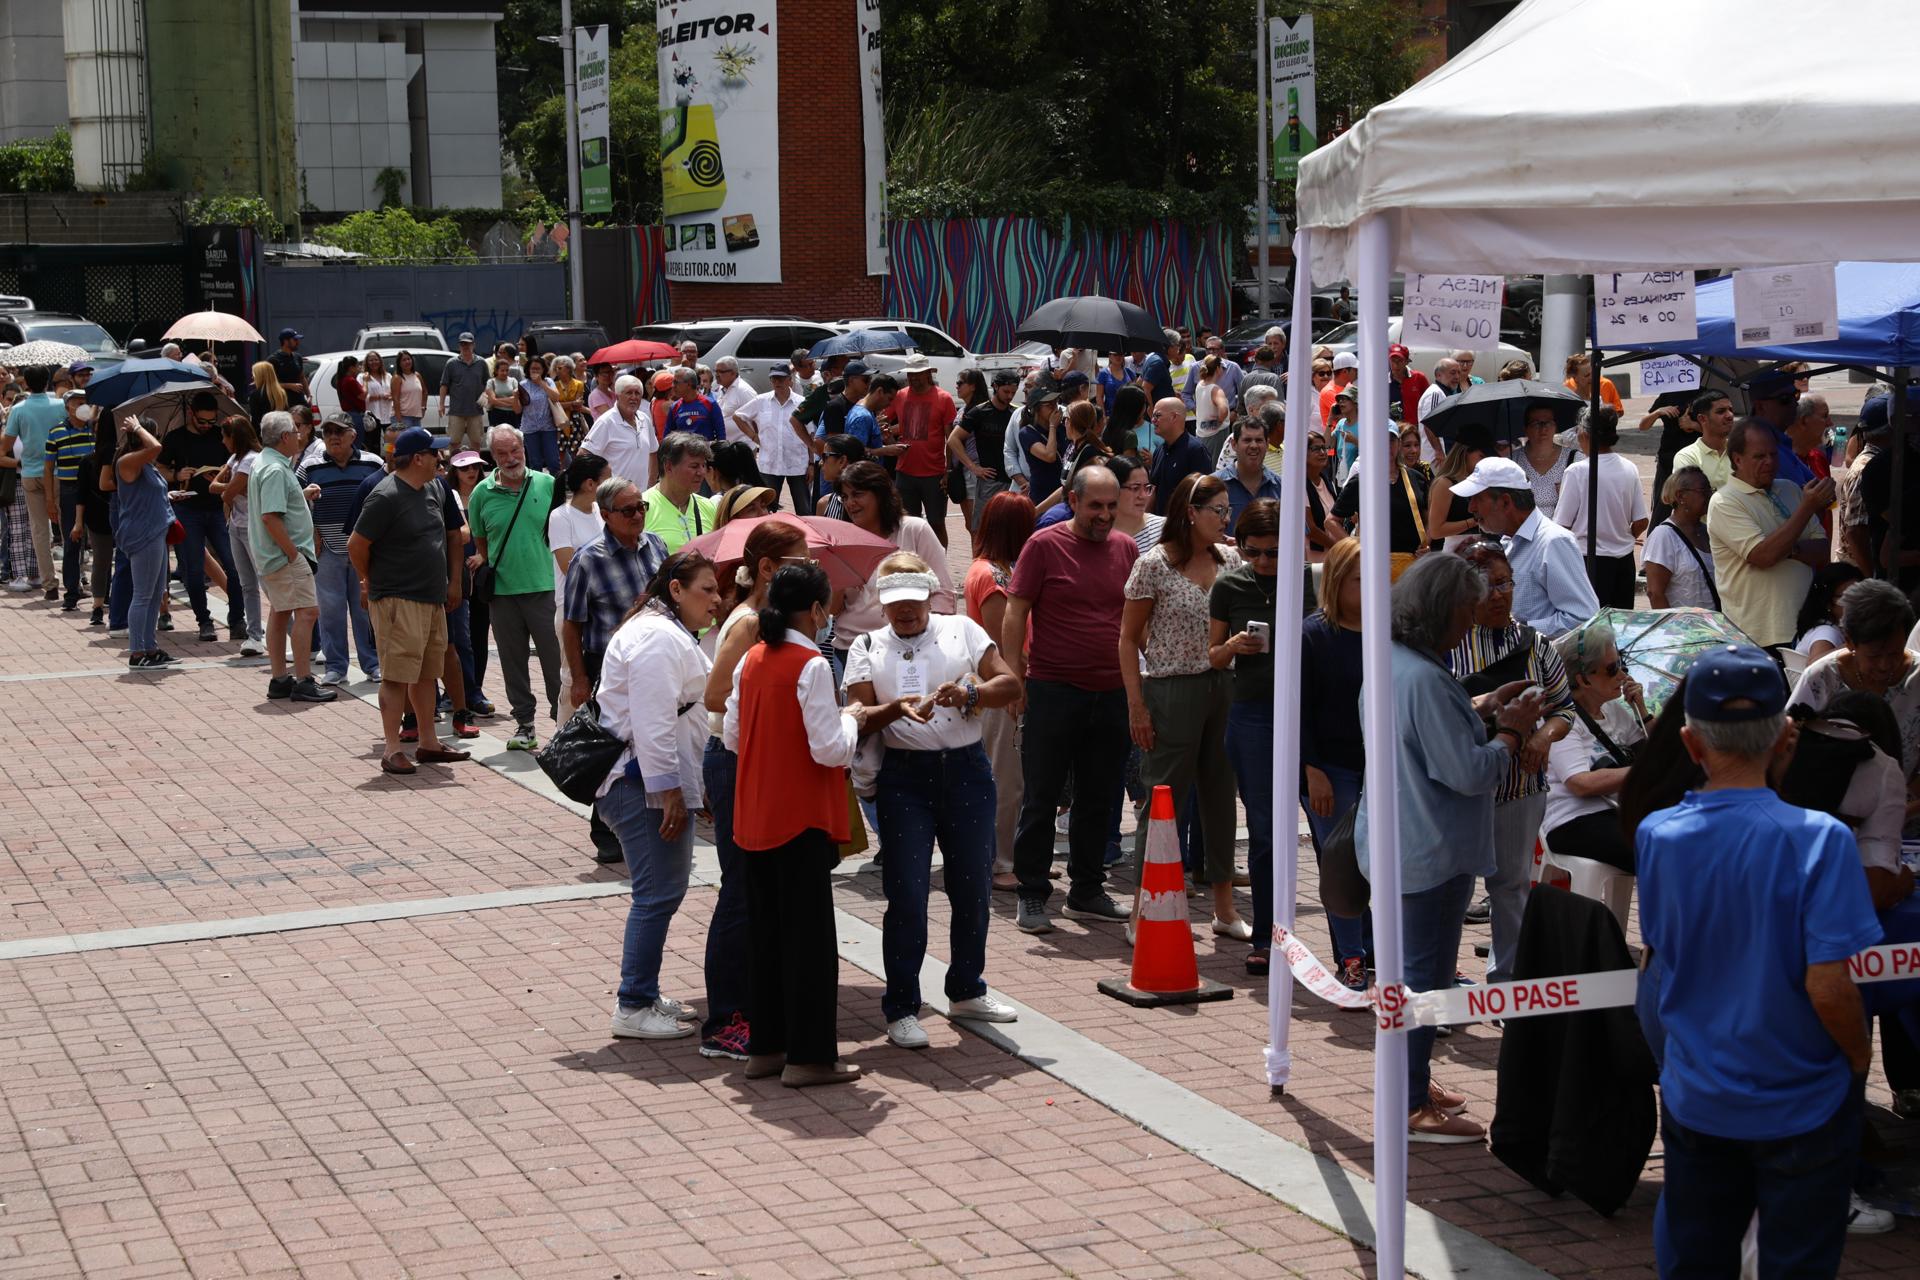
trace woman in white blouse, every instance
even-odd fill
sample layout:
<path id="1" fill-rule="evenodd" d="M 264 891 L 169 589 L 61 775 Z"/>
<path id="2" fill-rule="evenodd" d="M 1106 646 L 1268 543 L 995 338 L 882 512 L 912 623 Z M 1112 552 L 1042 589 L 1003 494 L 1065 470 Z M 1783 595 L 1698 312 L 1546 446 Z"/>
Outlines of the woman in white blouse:
<path id="1" fill-rule="evenodd" d="M 1015 702 L 1022 686 L 983 627 L 966 616 L 935 616 L 929 602 L 939 582 L 922 557 L 901 551 L 880 564 L 875 586 L 888 625 L 859 637 L 848 653 L 846 688 L 849 701 L 869 707 L 865 733 L 882 732 L 885 752 L 878 779 L 878 808 L 884 893 L 883 949 L 886 983 L 882 1006 L 890 1040 L 900 1048 L 923 1049 L 930 1042 L 918 1019 L 921 1002 L 919 975 L 926 948 L 931 858 L 936 835 L 942 848 L 945 890 L 951 906 L 949 965 L 945 985 L 951 1016 L 1012 1022 L 1015 1010 L 990 996 L 983 978 L 996 830 L 996 786 L 982 742 L 981 711 Z"/>
<path id="2" fill-rule="evenodd" d="M 381 353 L 371 350 L 366 353 L 364 369 L 360 377 L 365 393 L 365 439 L 375 442 L 371 447 L 377 451 L 386 426 L 395 420 L 396 410 L 393 395 L 393 376 L 388 373 Z"/>
<path id="3" fill-rule="evenodd" d="M 610 464 L 595 455 L 581 453 L 568 465 L 563 481 L 569 497 L 549 514 L 547 526 L 548 544 L 556 563 L 555 618 L 556 634 L 564 634 L 564 583 L 573 555 L 601 535 L 605 522 L 596 501 L 599 485 L 611 475 Z M 570 671 L 563 670 L 560 691 L 561 723 L 570 716 L 573 708 L 585 699 L 587 690 L 574 688 Z"/>
<path id="4" fill-rule="evenodd" d="M 711 623 L 720 597 L 713 562 L 695 552 L 668 558 L 609 643 L 601 671 L 599 698 L 602 727 L 628 743 L 598 790 L 597 811 L 619 838 L 632 883 L 613 1036 L 667 1040 L 692 1034 L 692 1009 L 659 993 L 659 974 L 666 933 L 688 887 L 692 849 L 691 813 L 703 809 L 702 755 L 709 728 L 703 701 L 710 663 L 696 641 L 698 633 Z"/>
<path id="5" fill-rule="evenodd" d="M 1668 477 L 1659 498 L 1669 510 L 1669 516 L 1653 528 L 1646 538 L 1643 560 L 1650 606 L 1655 609 L 1693 607 L 1719 610 L 1720 603 L 1714 576 L 1712 553 L 1706 537 L 1705 517 L 1713 486 L 1701 468 L 1688 466 L 1677 469 Z"/>

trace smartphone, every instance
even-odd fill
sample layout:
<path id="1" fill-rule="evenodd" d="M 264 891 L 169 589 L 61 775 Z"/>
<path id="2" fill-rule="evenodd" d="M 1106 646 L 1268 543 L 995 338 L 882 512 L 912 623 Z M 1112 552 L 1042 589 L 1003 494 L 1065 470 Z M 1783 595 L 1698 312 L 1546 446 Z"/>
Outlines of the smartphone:
<path id="1" fill-rule="evenodd" d="M 1260 643 L 1260 652 L 1271 652 L 1271 624 L 1257 621 L 1250 621 L 1247 627 L 1248 633 L 1258 639 Z"/>

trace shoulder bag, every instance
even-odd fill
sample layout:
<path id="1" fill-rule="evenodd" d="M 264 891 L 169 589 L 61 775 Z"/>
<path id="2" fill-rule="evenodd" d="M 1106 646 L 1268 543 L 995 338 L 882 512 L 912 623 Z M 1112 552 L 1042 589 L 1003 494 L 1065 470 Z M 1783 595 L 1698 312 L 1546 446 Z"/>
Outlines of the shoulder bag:
<path id="1" fill-rule="evenodd" d="M 493 600 L 496 590 L 496 566 L 489 560 L 473 570 L 467 593 L 467 599 L 479 604 L 488 604 Z M 524 478 L 518 501 L 504 536 L 494 550 L 494 554 L 503 556 L 508 545 L 520 511 L 532 486 L 532 473 L 530 470 Z"/>
<path id="2" fill-rule="evenodd" d="M 563 794 L 578 803 L 592 805 L 601 784 L 626 747 L 626 743 L 602 726 L 597 698 L 590 695 L 550 739 L 546 747 L 535 754 L 535 762 Z"/>
<path id="3" fill-rule="evenodd" d="M 1722 610 L 1722 606 L 1712 567 L 1705 561 L 1697 547 L 1689 537 L 1669 520 L 1663 520 L 1661 524 L 1671 528 L 1696 562 L 1707 586 L 1716 611 Z"/>

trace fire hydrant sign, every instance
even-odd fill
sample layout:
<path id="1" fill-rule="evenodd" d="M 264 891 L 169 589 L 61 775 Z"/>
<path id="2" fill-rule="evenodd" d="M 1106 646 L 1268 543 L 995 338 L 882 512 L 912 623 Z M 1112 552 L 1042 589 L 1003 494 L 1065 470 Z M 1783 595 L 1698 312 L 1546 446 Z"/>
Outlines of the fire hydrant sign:
<path id="1" fill-rule="evenodd" d="M 1411 346 L 1441 346 L 1473 351 L 1490 351 L 1498 348 L 1504 279 L 1497 275 L 1424 274 L 1410 273 L 1405 278 L 1401 342 Z"/>
<path id="2" fill-rule="evenodd" d="M 1736 270 L 1733 275 L 1736 345 L 1740 347 L 1829 342 L 1838 339 L 1835 265 L 1829 262 Z"/>
<path id="3" fill-rule="evenodd" d="M 1678 268 L 1601 274 L 1595 277 L 1595 300 L 1598 340 L 1602 348 L 1624 342 L 1635 344 L 1694 340 L 1698 335 L 1693 272 Z"/>

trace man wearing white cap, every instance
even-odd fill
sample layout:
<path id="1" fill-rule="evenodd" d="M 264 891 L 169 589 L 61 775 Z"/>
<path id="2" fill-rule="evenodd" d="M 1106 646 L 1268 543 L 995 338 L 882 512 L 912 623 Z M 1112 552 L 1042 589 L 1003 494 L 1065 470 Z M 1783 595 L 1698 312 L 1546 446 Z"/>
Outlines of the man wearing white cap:
<path id="1" fill-rule="evenodd" d="M 1600 604 L 1586 573 L 1574 535 L 1544 517 L 1536 508 L 1531 484 L 1518 462 L 1491 456 L 1478 463 L 1469 477 L 1453 487 L 1454 496 L 1469 498 L 1469 510 L 1484 531 L 1503 536 L 1513 580 L 1513 616 L 1548 636 L 1560 635 L 1597 614 Z"/>
<path id="2" fill-rule="evenodd" d="M 1343 390 L 1352 386 L 1357 377 L 1359 363 L 1356 355 L 1351 351 L 1344 351 L 1336 354 L 1333 359 L 1333 377 L 1331 382 L 1320 390 L 1319 402 L 1322 422 L 1332 422 L 1333 399 Z"/>

